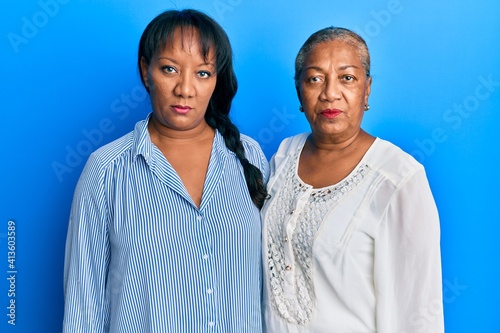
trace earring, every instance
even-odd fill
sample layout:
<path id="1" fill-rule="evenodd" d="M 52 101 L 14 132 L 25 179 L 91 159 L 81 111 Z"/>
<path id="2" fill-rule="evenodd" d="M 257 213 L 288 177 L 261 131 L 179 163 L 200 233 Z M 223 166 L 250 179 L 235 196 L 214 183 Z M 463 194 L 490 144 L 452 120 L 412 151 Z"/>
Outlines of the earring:
<path id="1" fill-rule="evenodd" d="M 300 105 L 299 110 L 300 112 L 304 112 L 302 105 L 301 107 Z"/>
<path id="2" fill-rule="evenodd" d="M 367 103 L 364 107 L 364 110 L 367 111 L 371 108 L 370 107 Z"/>

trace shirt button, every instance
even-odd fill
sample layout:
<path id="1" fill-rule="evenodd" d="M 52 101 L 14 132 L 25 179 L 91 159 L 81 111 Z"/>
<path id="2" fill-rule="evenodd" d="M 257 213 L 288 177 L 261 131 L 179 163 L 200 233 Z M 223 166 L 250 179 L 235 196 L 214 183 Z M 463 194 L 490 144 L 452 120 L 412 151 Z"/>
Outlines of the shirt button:
<path id="1" fill-rule="evenodd" d="M 200 221 L 202 220 L 202 216 L 197 216 L 197 220 Z"/>
<path id="2" fill-rule="evenodd" d="M 214 327 L 215 326 L 215 322 L 211 321 L 207 324 L 211 327 Z"/>
<path id="3" fill-rule="evenodd" d="M 207 288 L 207 293 L 210 294 L 214 293 L 213 292 L 213 290 L 209 288 L 208 290 Z"/>
<path id="4" fill-rule="evenodd" d="M 205 254 L 201 257 L 205 260 L 206 260 L 210 257 L 206 254 Z"/>
<path id="5" fill-rule="evenodd" d="M 285 269 L 288 271 L 292 270 L 292 267 L 290 265 L 286 265 Z"/>

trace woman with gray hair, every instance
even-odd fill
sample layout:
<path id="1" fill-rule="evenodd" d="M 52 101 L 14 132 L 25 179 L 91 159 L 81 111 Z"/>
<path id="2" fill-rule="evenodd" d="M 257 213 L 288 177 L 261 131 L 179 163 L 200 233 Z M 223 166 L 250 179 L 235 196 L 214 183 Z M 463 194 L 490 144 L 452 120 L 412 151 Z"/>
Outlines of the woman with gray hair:
<path id="1" fill-rule="evenodd" d="M 271 175 L 268 185 L 269 197 L 261 213 L 263 218 L 264 294 L 265 315 L 267 332 L 322 332 L 435 333 L 444 331 L 442 303 L 439 217 L 423 166 L 392 143 L 370 135 L 361 128 L 362 116 L 369 108 L 368 100 L 371 91 L 370 56 L 365 42 L 360 36 L 345 28 L 329 27 L 314 33 L 301 48 L 296 59 L 295 81 L 300 107 L 310 125 L 311 131 L 285 139 L 271 161 Z"/>

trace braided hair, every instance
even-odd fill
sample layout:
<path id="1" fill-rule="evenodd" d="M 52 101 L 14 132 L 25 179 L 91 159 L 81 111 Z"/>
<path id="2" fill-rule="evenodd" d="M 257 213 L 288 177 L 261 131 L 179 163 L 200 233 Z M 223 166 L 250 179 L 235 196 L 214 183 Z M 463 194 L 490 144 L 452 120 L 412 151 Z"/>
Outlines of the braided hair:
<path id="1" fill-rule="evenodd" d="M 261 171 L 255 166 L 249 162 L 245 155 L 245 151 L 240 137 L 240 133 L 236 126 L 230 121 L 229 115 L 232 101 L 237 91 L 237 82 L 232 63 L 232 49 L 227 35 L 219 24 L 205 14 L 192 9 L 186 9 L 181 11 L 171 10 L 163 12 L 150 22 L 141 36 L 138 53 L 138 65 L 140 70 L 141 60 L 148 64 L 157 50 L 162 48 L 173 40 L 174 31 L 179 28 L 183 34 L 183 29 L 197 29 L 200 47 L 203 56 L 206 61 L 211 47 L 214 47 L 216 62 L 216 72 L 217 76 L 216 85 L 205 114 L 205 120 L 209 126 L 218 130 L 224 139 L 226 147 L 236 155 L 242 165 L 248 189 L 253 202 L 258 208 L 262 208 L 267 192 Z M 143 77 L 141 76 L 142 83 L 146 86 Z"/>

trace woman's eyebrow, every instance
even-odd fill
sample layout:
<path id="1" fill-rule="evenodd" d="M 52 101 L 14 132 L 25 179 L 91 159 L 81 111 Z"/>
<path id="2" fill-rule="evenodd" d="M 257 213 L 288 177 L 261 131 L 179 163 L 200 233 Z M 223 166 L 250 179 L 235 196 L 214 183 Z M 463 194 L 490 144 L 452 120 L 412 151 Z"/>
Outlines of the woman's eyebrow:
<path id="1" fill-rule="evenodd" d="M 359 69 L 359 67 L 354 65 L 345 65 L 341 66 L 337 69 L 341 70 L 345 70 L 349 68 L 352 68 Z"/>

